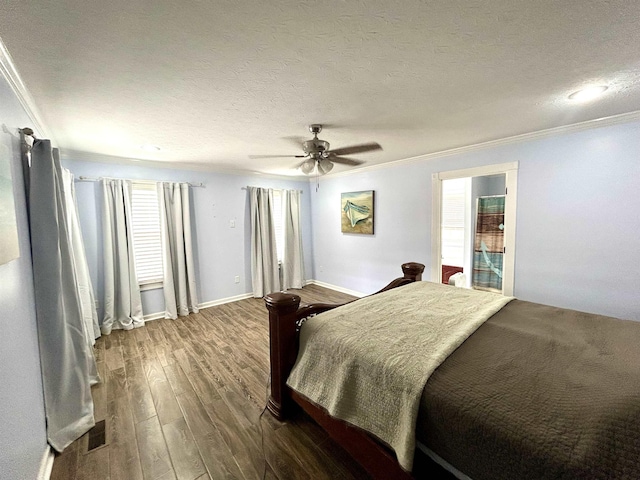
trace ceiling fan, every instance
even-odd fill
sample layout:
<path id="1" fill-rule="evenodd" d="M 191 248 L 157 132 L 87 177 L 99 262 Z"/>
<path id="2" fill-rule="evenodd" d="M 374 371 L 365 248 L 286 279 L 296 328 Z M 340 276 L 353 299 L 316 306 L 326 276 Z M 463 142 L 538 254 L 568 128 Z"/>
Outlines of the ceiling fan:
<path id="1" fill-rule="evenodd" d="M 319 139 L 318 135 L 322 130 L 322 124 L 311 124 L 308 129 L 314 136 L 312 140 L 301 141 L 301 145 L 304 155 L 250 155 L 249 158 L 276 158 L 283 157 L 306 158 L 295 168 L 300 168 L 303 173 L 309 175 L 315 173 L 318 175 L 323 175 L 329 173 L 332 169 L 334 163 L 338 163 L 352 166 L 356 166 L 365 162 L 363 161 L 342 156 L 383 149 L 378 143 L 373 142 L 330 150 L 330 146 L 329 142 Z M 296 144 L 300 145 L 300 141 L 296 140 Z"/>

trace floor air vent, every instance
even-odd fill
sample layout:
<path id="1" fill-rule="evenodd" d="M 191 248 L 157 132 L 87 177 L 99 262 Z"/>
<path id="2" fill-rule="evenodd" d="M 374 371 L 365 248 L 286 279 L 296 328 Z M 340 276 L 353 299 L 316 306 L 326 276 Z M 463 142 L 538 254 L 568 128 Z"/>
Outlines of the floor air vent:
<path id="1" fill-rule="evenodd" d="M 89 430 L 88 445 L 87 451 L 93 450 L 101 446 L 105 445 L 106 440 L 105 435 L 105 420 L 100 420 L 102 421 L 97 422 L 93 428 Z"/>

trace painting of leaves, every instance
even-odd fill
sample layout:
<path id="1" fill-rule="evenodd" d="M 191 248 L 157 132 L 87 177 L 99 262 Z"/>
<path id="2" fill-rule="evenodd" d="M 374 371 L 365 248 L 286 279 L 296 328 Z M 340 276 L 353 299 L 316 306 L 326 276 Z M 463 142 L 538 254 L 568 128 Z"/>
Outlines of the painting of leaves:
<path id="1" fill-rule="evenodd" d="M 345 193 L 341 193 L 341 231 L 345 233 L 368 234 L 372 235 L 374 232 L 374 190 Z"/>
<path id="2" fill-rule="evenodd" d="M 14 259 L 19 257 L 19 251 L 17 230 L 10 162 L 10 149 L 4 144 L 0 143 L 0 265 L 4 264 Z"/>

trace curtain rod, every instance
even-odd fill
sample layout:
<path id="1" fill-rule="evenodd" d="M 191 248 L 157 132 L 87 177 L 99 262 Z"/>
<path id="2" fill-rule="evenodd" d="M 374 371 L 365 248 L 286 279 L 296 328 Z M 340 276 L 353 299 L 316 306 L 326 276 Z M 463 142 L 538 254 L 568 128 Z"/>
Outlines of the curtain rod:
<path id="1" fill-rule="evenodd" d="M 33 130 L 27 126 L 23 128 L 19 129 L 23 135 L 31 137 L 33 140 L 37 140 Z M 83 176 L 79 176 L 77 181 L 88 182 L 98 181 L 104 178 L 110 178 L 108 177 L 102 177 L 96 178 Z M 206 188 L 205 184 L 201 182 L 197 183 L 187 182 L 191 187 Z M 147 180 L 133 180 L 142 183 L 156 183 L 159 181 Z M 25 141 L 24 144 L 28 151 L 33 147 L 32 143 Z"/>
<path id="2" fill-rule="evenodd" d="M 92 182 L 99 181 L 103 179 L 111 179 L 111 177 L 95 177 L 79 176 L 76 181 L 85 182 Z M 141 183 L 156 183 L 161 182 L 156 180 L 146 180 L 130 179 L 131 181 Z M 191 187 L 206 188 L 206 184 L 202 183 L 203 182 L 197 183 L 187 182 Z"/>
<path id="3" fill-rule="evenodd" d="M 34 142 L 36 139 L 34 132 L 31 128 L 25 127 L 18 130 L 23 134 L 22 141 L 23 149 L 24 153 L 29 153 L 33 146 Z"/>
<path id="4" fill-rule="evenodd" d="M 279 188 L 273 188 L 273 190 L 288 190 L 297 191 L 301 193 L 305 193 L 304 192 L 303 190 L 291 189 L 286 189 L 282 188 L 278 189 Z M 268 187 L 264 187 L 248 186 L 244 186 L 246 187 L 241 187 L 242 190 L 246 190 L 250 188 L 270 188 Z"/>

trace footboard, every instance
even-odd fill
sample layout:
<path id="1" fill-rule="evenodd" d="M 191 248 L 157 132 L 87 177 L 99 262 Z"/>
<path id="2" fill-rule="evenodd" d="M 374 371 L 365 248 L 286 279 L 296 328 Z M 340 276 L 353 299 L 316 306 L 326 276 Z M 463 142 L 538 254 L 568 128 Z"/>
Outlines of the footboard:
<path id="1" fill-rule="evenodd" d="M 269 314 L 270 354 L 271 380 L 271 391 L 267 406 L 268 410 L 279 420 L 284 420 L 292 401 L 290 389 L 286 386 L 286 381 L 292 369 L 297 357 L 299 345 L 299 330 L 303 321 L 310 316 L 338 307 L 344 304 L 327 304 L 319 303 L 300 306 L 301 299 L 298 295 L 278 292 L 265 295 L 265 301 Z M 376 294 L 404 285 L 421 280 L 425 265 L 418 263 L 412 262 L 401 265 L 404 276 L 394 280 Z"/>

